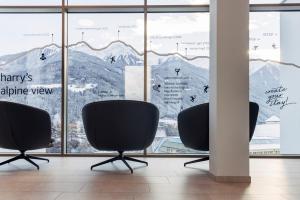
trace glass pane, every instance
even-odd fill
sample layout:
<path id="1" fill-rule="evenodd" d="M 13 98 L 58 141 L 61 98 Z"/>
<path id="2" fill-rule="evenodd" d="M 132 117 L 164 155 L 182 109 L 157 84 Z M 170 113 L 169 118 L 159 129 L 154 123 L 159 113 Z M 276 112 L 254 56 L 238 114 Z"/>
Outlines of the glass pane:
<path id="1" fill-rule="evenodd" d="M 142 5 L 144 4 L 144 0 L 68 0 L 68 4 L 71 5 Z"/>
<path id="2" fill-rule="evenodd" d="M 209 4 L 209 0 L 148 0 L 148 5 L 196 5 Z"/>
<path id="3" fill-rule="evenodd" d="M 209 95 L 208 83 L 209 79 L 209 13 L 156 13 L 148 15 L 148 67 L 149 71 L 148 84 L 148 97 L 151 102 L 157 105 L 160 111 L 160 120 L 158 129 L 154 143 L 148 151 L 150 153 L 197 153 L 195 151 L 185 148 L 180 139 L 178 134 L 177 123 L 177 115 L 182 110 L 208 101 Z"/>
<path id="4" fill-rule="evenodd" d="M 300 3 L 300 0 L 250 0 L 250 4 L 280 4 L 295 3 Z"/>
<path id="5" fill-rule="evenodd" d="M 52 124 L 52 137 L 55 141 L 54 147 L 49 149 L 39 150 L 39 152 L 60 153 L 61 123 L 61 69 L 61 15 L 57 14 L 0 14 L 0 26 L 6 28 L 1 30 L 0 35 L 0 62 L 1 82 L 0 87 L 1 91 L 0 100 L 5 100 L 25 104 L 43 109 L 50 113 Z M 1 149 L 1 152 L 6 151 Z"/>
<path id="6" fill-rule="evenodd" d="M 10 6 L 17 5 L 27 5 L 25 6 L 32 5 L 61 5 L 62 3 L 62 1 L 60 0 L 0 0 L 0 5 L 6 5 Z"/>
<path id="7" fill-rule="evenodd" d="M 73 153 L 88 153 L 97 151 L 91 147 L 87 141 L 82 122 L 81 113 L 83 106 L 88 103 L 96 101 L 116 99 L 125 99 L 144 100 L 144 58 L 143 54 L 144 46 L 144 21 L 143 14 L 69 14 L 69 27 L 68 88 L 68 152 Z"/>
<path id="8" fill-rule="evenodd" d="M 260 106 L 260 112 L 254 136 L 250 146 L 250 150 L 252 154 L 266 155 L 273 154 L 300 154 L 300 149 L 298 142 L 300 137 L 297 132 L 300 128 L 300 105 L 300 94 L 298 89 L 300 73 L 300 41 L 299 37 L 300 31 L 300 12 L 269 12 L 267 13 L 251 13 L 250 24 L 250 100 L 257 102 Z"/>

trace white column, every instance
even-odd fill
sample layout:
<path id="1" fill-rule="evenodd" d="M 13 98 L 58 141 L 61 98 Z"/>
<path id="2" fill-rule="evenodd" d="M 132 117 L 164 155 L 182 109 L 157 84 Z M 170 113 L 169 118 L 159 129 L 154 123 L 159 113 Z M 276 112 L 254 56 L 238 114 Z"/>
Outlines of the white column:
<path id="1" fill-rule="evenodd" d="M 250 182 L 249 169 L 249 57 L 248 53 L 249 45 L 249 0 L 210 0 L 210 14 L 211 18 L 210 31 L 210 53 L 211 57 L 210 64 L 210 151 L 210 174 L 218 181 L 241 182 Z"/>

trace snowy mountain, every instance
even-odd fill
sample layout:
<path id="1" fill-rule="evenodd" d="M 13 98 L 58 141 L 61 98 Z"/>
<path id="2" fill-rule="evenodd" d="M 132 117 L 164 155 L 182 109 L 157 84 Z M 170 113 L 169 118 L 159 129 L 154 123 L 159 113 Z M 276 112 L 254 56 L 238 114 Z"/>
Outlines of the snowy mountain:
<path id="1" fill-rule="evenodd" d="M 143 55 L 137 51 L 131 46 L 121 41 L 116 41 L 112 42 L 107 46 L 103 48 L 99 49 L 95 49 L 85 42 L 80 42 L 74 45 L 70 46 L 70 49 L 73 50 L 83 52 L 87 54 L 95 56 L 100 58 L 108 63 L 112 63 L 112 58 L 114 58 L 114 62 L 118 64 L 135 65 L 143 65 Z"/>
<path id="2" fill-rule="evenodd" d="M 1 95 L 1 100 L 6 100 L 31 105 L 48 111 L 53 119 L 57 119 L 57 116 L 60 116 L 61 88 L 61 58 L 60 49 L 55 45 L 51 45 L 41 48 L 37 48 L 29 51 L 7 56 L 2 56 L 0 60 L 6 60 L 6 64 L 1 66 L 1 72 L 4 77 L 13 76 L 25 76 L 24 82 L 21 82 L 20 78 L 16 79 L 13 81 L 2 81 L 2 87 L 5 86 L 12 89 L 21 89 L 28 88 L 29 90 L 33 89 L 44 88 L 52 89 L 53 93 L 52 95 L 44 95 L 40 94 L 30 95 L 14 95 L 10 96 L 6 95 Z M 53 136 L 56 140 L 58 145 L 60 138 L 60 124 L 57 123 L 57 120 L 52 120 Z M 55 146 L 48 151 L 52 152 L 58 152 L 60 147 Z M 44 60 L 40 59 L 42 52 L 48 58 Z M 30 78 L 31 75 L 32 81 Z"/>
<path id="3" fill-rule="evenodd" d="M 24 55 L 25 54 L 27 53 L 25 52 L 23 52 L 21 53 L 9 55 L 0 56 L 0 68 L 6 64 L 12 61 L 13 60 L 14 60 L 19 57 Z"/>
<path id="4" fill-rule="evenodd" d="M 172 103 L 166 105 L 164 102 L 167 94 L 165 94 L 166 90 L 162 89 L 161 92 L 152 91 L 151 96 L 151 101 L 159 107 L 161 117 L 165 117 L 176 118 L 178 113 L 183 109 L 196 105 L 201 103 L 208 102 L 208 93 L 204 93 L 204 86 L 209 84 L 208 81 L 209 73 L 207 69 L 197 66 L 195 66 L 184 60 L 176 56 L 172 56 L 163 62 L 159 64 L 151 66 L 152 86 L 157 85 L 161 85 L 161 88 L 166 88 L 168 84 L 186 85 L 187 87 L 183 89 L 177 89 L 178 91 L 170 93 L 178 96 L 174 98 L 182 98 L 181 102 L 176 104 Z M 191 101 L 191 96 L 196 96 L 195 100 Z M 179 75 L 178 76 L 175 70 L 180 69 Z M 174 90 L 177 88 L 173 86 Z"/>
<path id="5" fill-rule="evenodd" d="M 260 111 L 258 119 L 258 123 L 262 123 L 266 120 L 272 116 L 275 116 L 280 117 L 280 110 L 278 106 L 272 106 L 272 107 L 267 104 L 266 103 L 268 96 L 265 91 L 271 90 L 270 89 L 279 87 L 281 85 L 280 80 L 280 68 L 278 64 L 272 63 L 265 63 L 261 62 L 261 65 L 258 70 L 251 74 L 250 81 L 250 100 L 256 102 L 258 102 L 260 106 Z"/>
<path id="6" fill-rule="evenodd" d="M 131 65 L 144 67 L 143 55 L 138 52 L 131 46 L 121 41 L 116 41 L 101 49 L 95 49 L 85 42 L 80 42 L 69 46 L 68 61 L 68 117 L 69 139 L 72 145 L 69 145 L 70 150 L 74 152 L 89 151 L 94 151 L 87 143 L 81 121 L 81 110 L 84 105 L 91 102 L 112 99 L 124 99 L 125 93 L 125 67 Z M 150 85 L 151 89 L 150 96 L 151 102 L 157 105 L 160 109 L 161 123 L 169 123 L 161 126 L 166 130 L 172 130 L 167 135 L 178 135 L 176 126 L 169 122 L 176 119 L 178 113 L 181 110 L 201 103 L 208 102 L 209 98 L 209 88 L 206 93 L 205 88 L 209 83 L 209 58 L 186 59 L 182 56 L 174 54 L 167 55 L 163 55 L 153 52 L 148 52 L 148 65 L 151 69 L 150 76 L 151 81 Z M 12 101 L 19 102 L 39 107 L 48 111 L 52 117 L 53 127 L 55 127 L 57 140 L 59 142 L 59 136 L 60 126 L 58 118 L 61 112 L 61 76 L 62 72 L 61 63 L 61 48 L 56 45 L 52 44 L 41 48 L 36 48 L 29 51 L 0 57 L 0 64 L 1 72 L 8 75 L 22 75 L 27 73 L 32 75 L 33 80 L 22 83 L 12 82 L 4 83 L 10 87 L 25 87 L 30 88 L 45 87 L 53 89 L 53 94 L 48 96 L 42 95 L 20 95 L 11 97 L 1 96 L 1 99 L 6 99 Z M 271 107 L 266 103 L 267 98 L 266 91 L 272 88 L 280 86 L 280 66 L 274 63 L 270 62 L 255 61 L 250 63 L 253 68 L 250 74 L 250 99 L 259 103 L 260 106 L 259 123 L 263 123 L 269 118 L 273 116 L 280 117 L 279 108 L 275 106 Z M 178 101 L 177 103 L 166 103 L 166 98 L 171 97 L 168 95 L 175 95 Z M 154 90 L 154 86 L 160 86 L 160 90 Z M 58 148 L 49 150 L 51 152 L 58 151 Z M 41 59 L 43 53 L 46 59 Z"/>

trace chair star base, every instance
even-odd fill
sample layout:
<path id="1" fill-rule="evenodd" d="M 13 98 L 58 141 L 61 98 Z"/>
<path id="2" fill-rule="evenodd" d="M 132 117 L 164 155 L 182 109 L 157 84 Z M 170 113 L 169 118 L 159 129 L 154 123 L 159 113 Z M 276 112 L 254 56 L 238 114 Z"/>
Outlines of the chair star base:
<path id="1" fill-rule="evenodd" d="M 148 163 L 144 161 L 136 159 L 126 156 L 124 156 L 123 152 L 119 151 L 119 155 L 115 157 L 102 162 L 91 166 L 91 170 L 93 170 L 93 168 L 98 166 L 106 164 L 112 162 L 119 160 L 123 161 L 123 163 L 127 166 L 131 173 L 131 174 L 133 173 L 133 169 L 130 166 L 127 161 L 130 161 L 142 163 L 146 164 L 147 167 L 148 165 Z"/>
<path id="2" fill-rule="evenodd" d="M 192 161 L 184 163 L 184 167 L 187 167 L 185 166 L 189 164 L 201 162 L 209 160 L 209 157 L 206 157 Z"/>
<path id="3" fill-rule="evenodd" d="M 39 165 L 37 165 L 34 161 L 33 163 L 32 159 L 39 160 L 43 160 L 48 162 L 49 164 L 49 159 L 48 159 L 37 157 L 30 155 L 26 155 L 25 152 L 21 152 L 21 154 L 16 156 L 17 157 L 12 158 L 1 163 L 0 162 L 0 166 L 5 165 L 3 164 L 7 164 L 14 161 L 21 159 L 23 159 L 27 161 L 33 165 L 37 168 L 38 171 L 39 169 Z"/>

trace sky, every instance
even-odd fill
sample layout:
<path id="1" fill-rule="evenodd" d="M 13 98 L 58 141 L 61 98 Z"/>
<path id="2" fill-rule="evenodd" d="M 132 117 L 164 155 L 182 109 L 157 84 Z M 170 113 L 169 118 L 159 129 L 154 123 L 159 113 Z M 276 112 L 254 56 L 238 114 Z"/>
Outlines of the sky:
<path id="1" fill-rule="evenodd" d="M 119 4 L 117 5 L 124 4 L 130 5 L 139 4 L 143 4 L 144 0 L 65 0 L 70 4 L 93 4 L 114 5 Z M 0 5 L 22 5 L 20 4 L 27 5 L 57 5 L 61 4 L 62 0 L 0 0 Z M 210 0 L 148 0 L 149 5 L 154 4 L 152 5 L 173 4 L 208 4 Z M 300 0 L 250 0 L 250 3 L 258 4 L 269 3 L 299 3 L 300 1 Z"/>
<path id="2" fill-rule="evenodd" d="M 148 15 L 148 49 L 161 53 L 170 53 L 177 52 L 177 42 L 178 44 L 178 52 L 184 55 L 194 56 L 199 55 L 207 56 L 209 54 L 208 50 L 209 34 L 209 13 L 154 13 Z M 135 47 L 138 51 L 142 52 L 144 43 L 144 17 L 142 13 L 135 14 L 68 14 L 69 34 L 69 45 L 82 40 L 82 33 L 84 34 L 83 39 L 96 48 L 101 48 L 118 39 L 118 29 L 119 31 L 119 39 Z M 43 46 L 52 42 L 52 34 L 54 35 L 53 40 L 54 43 L 61 45 L 61 14 L 37 14 L 19 14 L 0 14 L 0 26 L 3 31 L 0 32 L 0 55 L 13 54 L 34 48 Z M 251 13 L 249 25 L 250 33 L 250 53 L 252 56 L 278 60 L 280 59 L 280 54 L 279 50 L 272 47 L 274 43 L 276 47 L 280 47 L 280 14 L 271 12 L 265 13 Z M 254 46 L 260 46 L 255 50 L 253 50 Z"/>
<path id="3" fill-rule="evenodd" d="M 82 40 L 82 32 L 84 32 L 84 40 L 95 48 L 101 48 L 107 45 L 112 41 L 118 40 L 118 29 L 119 31 L 119 39 L 128 43 L 132 45 L 139 51 L 143 51 L 144 40 L 143 31 L 140 31 L 141 27 L 137 26 L 144 26 L 142 22 L 143 22 L 144 16 L 142 12 L 137 14 L 69 14 L 69 44 L 71 44 Z"/>
<path id="4" fill-rule="evenodd" d="M 119 39 L 135 47 L 138 51 L 142 52 L 144 48 L 144 18 L 143 14 L 69 14 L 68 18 L 69 22 L 69 45 L 82 40 L 82 32 L 84 32 L 84 40 L 96 48 L 100 48 L 105 46 L 111 42 L 118 39 L 118 29 L 119 31 Z M 43 46 L 52 42 L 52 34 L 54 34 L 53 41 L 58 44 L 61 44 L 61 14 L 39 14 L 37 18 L 35 14 L 2 14 L 0 17 L 0 27 L 6 27 L 5 30 L 0 32 L 0 55 L 10 54 L 32 49 L 33 48 Z M 190 13 L 186 14 L 148 14 L 148 47 L 161 53 L 175 52 L 177 47 L 176 43 L 192 43 L 208 42 L 209 20 L 209 15 L 206 13 Z M 178 48 L 185 49 L 184 45 Z M 202 52 L 195 52 L 196 55 Z M 190 46 L 195 48 L 195 45 Z"/>
<path id="5" fill-rule="evenodd" d="M 119 39 L 135 47 L 139 52 L 143 52 L 144 46 L 144 21 L 143 14 L 69 14 L 69 43 L 73 43 L 81 40 L 82 35 L 82 31 L 84 31 L 84 40 L 96 48 L 100 48 L 110 43 L 110 42 L 118 39 L 118 30 L 120 31 L 119 35 Z M 177 52 L 177 47 L 176 43 L 192 43 L 208 42 L 209 28 L 209 15 L 206 13 L 169 14 L 148 14 L 148 49 L 154 50 L 161 53 Z M 178 46 L 184 52 L 184 48 L 189 47 L 189 45 L 185 46 Z M 199 52 L 194 53 L 198 55 L 203 53 Z"/>
<path id="6" fill-rule="evenodd" d="M 54 43 L 61 44 L 61 14 L 40 14 L 36 15 L 32 14 L 0 14 L 0 55 L 3 55 L 17 53 L 37 47 L 40 47 L 52 43 L 52 34 L 54 34 Z"/>
<path id="7" fill-rule="evenodd" d="M 144 0 L 68 0 L 69 5 L 70 4 L 95 4 L 118 5 L 122 4 L 131 5 L 138 5 L 138 4 L 142 5 L 144 2 Z M 61 4 L 61 0 L 8 0 L 0 0 L 0 5 L 9 5 L 7 4 L 14 5 L 18 5 L 22 4 L 31 5 L 39 4 L 40 5 L 57 5 Z M 210 1 L 208 0 L 148 0 L 148 4 L 157 4 L 155 5 L 164 4 L 206 4 Z"/>

